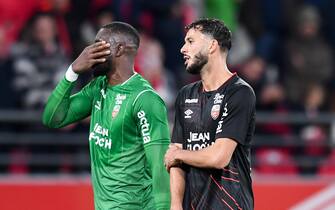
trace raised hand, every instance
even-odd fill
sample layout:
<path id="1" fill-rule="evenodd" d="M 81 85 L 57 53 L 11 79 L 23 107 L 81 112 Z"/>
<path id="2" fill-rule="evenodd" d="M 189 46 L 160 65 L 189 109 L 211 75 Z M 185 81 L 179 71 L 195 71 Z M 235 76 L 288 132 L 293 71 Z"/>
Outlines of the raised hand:
<path id="1" fill-rule="evenodd" d="M 86 47 L 73 63 L 72 66 L 73 71 L 78 74 L 85 72 L 91 69 L 93 65 L 105 62 L 106 60 L 106 56 L 110 54 L 111 53 L 109 48 L 110 44 L 104 41 L 98 41 L 93 44 Z"/>

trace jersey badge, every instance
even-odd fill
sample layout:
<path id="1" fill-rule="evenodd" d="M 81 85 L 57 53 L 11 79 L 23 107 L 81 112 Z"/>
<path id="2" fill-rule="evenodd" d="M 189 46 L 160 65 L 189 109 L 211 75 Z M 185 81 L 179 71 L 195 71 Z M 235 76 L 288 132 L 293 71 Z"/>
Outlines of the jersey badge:
<path id="1" fill-rule="evenodd" d="M 123 100 L 127 99 L 126 98 L 126 95 L 121 94 L 117 94 L 116 96 L 115 105 L 112 111 L 112 118 L 115 118 L 118 114 L 120 110 Z"/>
<path id="2" fill-rule="evenodd" d="M 216 120 L 218 118 L 220 111 L 220 105 L 218 104 L 215 105 L 214 104 L 211 110 L 211 116 L 213 120 Z"/>
<path id="3" fill-rule="evenodd" d="M 119 105 L 115 105 L 112 111 L 112 118 L 115 118 L 118 114 L 121 106 Z"/>

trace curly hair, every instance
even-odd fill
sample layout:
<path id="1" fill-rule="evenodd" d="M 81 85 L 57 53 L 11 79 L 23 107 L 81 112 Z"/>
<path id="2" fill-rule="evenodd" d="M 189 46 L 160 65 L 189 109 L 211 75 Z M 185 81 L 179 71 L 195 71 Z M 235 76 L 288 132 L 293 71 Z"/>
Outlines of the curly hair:
<path id="1" fill-rule="evenodd" d="M 186 31 L 191 30 L 189 29 L 194 29 L 198 30 L 203 33 L 211 36 L 216 40 L 217 40 L 222 50 L 226 50 L 225 49 L 229 50 L 231 47 L 231 39 L 232 35 L 230 30 L 228 28 L 224 23 L 223 21 L 217 19 L 211 18 L 204 18 L 195 21 L 185 27 Z"/>

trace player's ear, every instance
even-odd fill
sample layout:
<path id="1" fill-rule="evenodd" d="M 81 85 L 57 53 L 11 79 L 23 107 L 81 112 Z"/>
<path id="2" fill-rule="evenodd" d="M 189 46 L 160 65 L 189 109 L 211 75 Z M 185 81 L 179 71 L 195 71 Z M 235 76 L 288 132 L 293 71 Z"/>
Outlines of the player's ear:
<path id="1" fill-rule="evenodd" d="M 116 51 L 115 56 L 118 57 L 122 56 L 125 52 L 125 46 L 122 44 L 118 44 L 116 47 Z"/>
<path id="2" fill-rule="evenodd" d="M 210 43 L 209 49 L 209 53 L 211 54 L 215 52 L 219 47 L 219 44 L 217 40 L 213 39 L 212 39 Z"/>

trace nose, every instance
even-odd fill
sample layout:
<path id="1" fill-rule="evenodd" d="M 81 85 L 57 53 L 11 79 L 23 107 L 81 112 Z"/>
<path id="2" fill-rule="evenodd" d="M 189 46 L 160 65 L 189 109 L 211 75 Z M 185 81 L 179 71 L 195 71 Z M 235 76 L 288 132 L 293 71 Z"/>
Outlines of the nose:
<path id="1" fill-rule="evenodd" d="M 180 50 L 180 51 L 183 55 L 186 51 L 185 48 L 185 43 Z"/>

